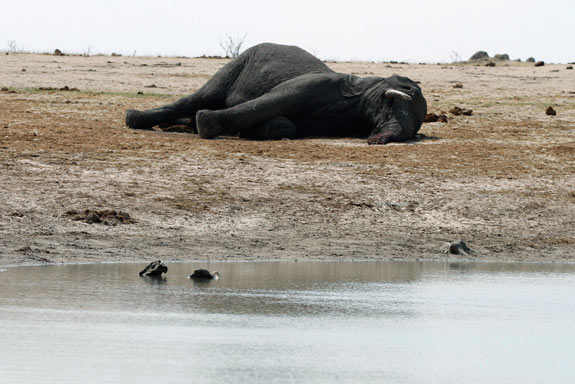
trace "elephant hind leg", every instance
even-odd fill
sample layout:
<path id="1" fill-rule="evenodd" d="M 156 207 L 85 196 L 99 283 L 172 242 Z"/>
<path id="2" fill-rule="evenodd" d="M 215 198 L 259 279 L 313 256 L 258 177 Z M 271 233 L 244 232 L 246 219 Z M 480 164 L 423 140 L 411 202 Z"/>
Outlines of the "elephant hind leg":
<path id="1" fill-rule="evenodd" d="M 240 131 L 240 137 L 242 138 L 256 140 L 273 140 L 290 139 L 298 137 L 298 128 L 292 121 L 282 116 L 277 116 L 266 121 L 260 125 L 250 129 Z"/>
<path id="2" fill-rule="evenodd" d="M 125 125 L 133 129 L 149 130 L 153 130 L 153 125 L 155 124 L 150 124 L 147 117 L 145 112 L 133 109 L 126 110 Z"/>

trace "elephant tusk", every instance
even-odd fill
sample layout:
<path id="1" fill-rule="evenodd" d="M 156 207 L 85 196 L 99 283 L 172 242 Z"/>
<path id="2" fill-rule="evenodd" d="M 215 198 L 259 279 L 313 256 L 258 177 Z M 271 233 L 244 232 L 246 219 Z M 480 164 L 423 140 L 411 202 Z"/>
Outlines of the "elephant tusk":
<path id="1" fill-rule="evenodd" d="M 385 97 L 391 99 L 395 99 L 393 98 L 399 97 L 404 100 L 408 100 L 408 101 L 412 100 L 412 97 L 409 95 L 403 92 L 394 89 L 390 89 L 385 92 Z"/>

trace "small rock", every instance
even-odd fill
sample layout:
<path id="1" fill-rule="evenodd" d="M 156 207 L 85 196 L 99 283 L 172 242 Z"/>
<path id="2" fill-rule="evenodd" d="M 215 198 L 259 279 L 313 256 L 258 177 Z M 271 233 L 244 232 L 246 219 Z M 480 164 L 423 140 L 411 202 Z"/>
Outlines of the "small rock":
<path id="1" fill-rule="evenodd" d="M 553 107 L 549 106 L 546 110 L 546 115 L 551 116 L 555 116 L 557 114 Z"/>
<path id="2" fill-rule="evenodd" d="M 466 254 L 470 255 L 474 254 L 474 251 L 469 248 L 464 240 L 460 240 L 459 242 L 455 242 L 451 244 L 449 249 L 449 253 L 457 255 L 462 254 Z"/>
<path id="3" fill-rule="evenodd" d="M 111 55 L 113 57 L 119 57 L 123 55 L 119 54 L 113 52 Z"/>
<path id="4" fill-rule="evenodd" d="M 64 54 L 61 50 L 57 49 L 55 49 L 54 54 L 56 56 L 64 56 Z"/>
<path id="5" fill-rule="evenodd" d="M 531 63 L 535 63 L 535 59 L 532 57 L 530 57 L 525 61 Z"/>
<path id="6" fill-rule="evenodd" d="M 457 106 L 455 106 L 449 110 L 450 113 L 456 116 L 458 116 L 462 114 L 463 113 L 463 109 Z"/>
<path id="7" fill-rule="evenodd" d="M 459 89 L 463 88 L 463 84 L 462 83 L 458 83 L 454 85 L 453 88 Z"/>
<path id="8" fill-rule="evenodd" d="M 573 70 L 573 66 L 569 65 L 571 66 L 567 66 L 566 69 L 569 70 Z"/>
<path id="9" fill-rule="evenodd" d="M 468 109 L 464 109 L 460 107 L 456 106 L 449 110 L 450 113 L 456 116 L 464 115 L 467 116 L 471 116 L 473 112 L 472 110 Z"/>
<path id="10" fill-rule="evenodd" d="M 444 114 L 436 115 L 438 114 L 432 113 L 428 113 L 430 114 L 426 114 L 426 116 L 424 120 L 424 122 L 428 123 L 437 122 L 447 123 L 448 121 L 447 116 Z"/>
<path id="11" fill-rule="evenodd" d="M 96 223 L 101 223 L 102 221 L 100 217 L 97 212 L 91 211 L 86 217 L 86 222 L 91 223 L 89 224 Z"/>
<path id="12" fill-rule="evenodd" d="M 538 61 L 533 65 L 536 67 L 541 67 L 545 65 L 544 61 Z"/>
<path id="13" fill-rule="evenodd" d="M 21 71 L 23 72 L 26 72 L 26 69 L 24 68 L 23 67 Z"/>
<path id="14" fill-rule="evenodd" d="M 142 95 L 145 93 L 142 91 L 138 91 L 137 93 L 138 95 Z"/>
<path id="15" fill-rule="evenodd" d="M 487 67 L 495 67 L 496 65 L 496 63 L 492 61 L 489 62 L 484 65 Z"/>

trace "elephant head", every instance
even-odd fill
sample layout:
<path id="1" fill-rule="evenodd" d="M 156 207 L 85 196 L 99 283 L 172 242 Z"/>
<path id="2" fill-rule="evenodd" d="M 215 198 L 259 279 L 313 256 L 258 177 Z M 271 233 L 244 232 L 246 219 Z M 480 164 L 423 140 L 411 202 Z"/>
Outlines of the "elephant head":
<path id="1" fill-rule="evenodd" d="M 420 87 L 413 81 L 406 77 L 394 75 L 374 84 L 363 92 L 361 102 L 361 113 L 363 117 L 372 128 L 368 138 L 368 144 L 385 144 L 389 142 L 398 142 L 412 139 L 419 130 L 427 112 L 427 104 Z"/>

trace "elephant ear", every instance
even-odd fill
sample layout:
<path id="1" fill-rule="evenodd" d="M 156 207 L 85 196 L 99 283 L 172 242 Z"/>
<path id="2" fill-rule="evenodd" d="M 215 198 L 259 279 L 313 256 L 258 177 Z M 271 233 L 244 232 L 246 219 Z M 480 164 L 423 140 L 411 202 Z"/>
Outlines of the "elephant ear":
<path id="1" fill-rule="evenodd" d="M 360 77 L 352 75 L 348 75 L 340 81 L 340 91 L 344 97 L 355 97 L 360 96 L 370 87 L 383 79 L 379 77 Z"/>

